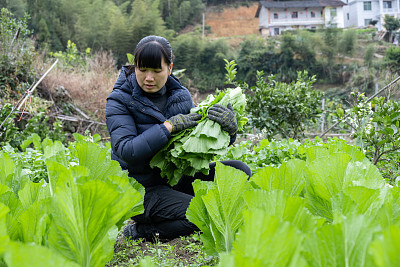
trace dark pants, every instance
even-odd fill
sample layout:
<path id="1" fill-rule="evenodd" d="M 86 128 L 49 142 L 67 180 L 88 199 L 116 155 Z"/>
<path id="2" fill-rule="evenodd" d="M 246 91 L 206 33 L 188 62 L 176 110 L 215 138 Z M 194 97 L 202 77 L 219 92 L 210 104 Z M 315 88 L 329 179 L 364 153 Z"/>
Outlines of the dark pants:
<path id="1" fill-rule="evenodd" d="M 173 187 L 162 185 L 146 188 L 146 192 L 144 198 L 144 213 L 132 218 L 137 224 L 137 230 L 140 236 L 151 240 L 157 232 L 160 239 L 172 239 L 180 236 L 189 235 L 199 230 L 195 225 L 186 219 L 186 211 L 194 195 L 192 183 L 196 178 L 205 181 L 213 181 L 214 179 L 216 162 L 210 164 L 210 170 L 208 176 L 198 172 L 194 177 L 187 176 L 183 176 L 181 180 Z M 244 172 L 250 177 L 252 172 L 247 165 L 240 161 L 231 160 L 229 161 L 222 161 L 223 165 L 231 166 Z"/>

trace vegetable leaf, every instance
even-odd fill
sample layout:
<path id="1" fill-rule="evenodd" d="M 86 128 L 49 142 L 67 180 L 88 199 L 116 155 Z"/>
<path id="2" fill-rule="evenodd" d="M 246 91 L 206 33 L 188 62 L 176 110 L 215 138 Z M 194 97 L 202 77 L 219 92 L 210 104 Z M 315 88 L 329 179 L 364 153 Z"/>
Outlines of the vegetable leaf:
<path id="1" fill-rule="evenodd" d="M 70 267 L 78 267 L 79 265 L 66 259 L 49 248 L 32 244 L 25 244 L 17 242 L 12 242 L 9 248 L 5 254 L 5 259 L 7 266 L 12 267 L 41 267 L 45 266 Z"/>
<path id="2" fill-rule="evenodd" d="M 364 266 L 366 262 L 367 256 L 368 248 L 373 236 L 377 230 L 373 223 L 373 221 L 370 217 L 361 215 L 344 216 L 333 224 L 326 224 L 313 233 L 309 233 L 304 244 L 306 258 L 310 266 Z"/>
<path id="3" fill-rule="evenodd" d="M 6 216 L 9 211 L 9 208 L 2 203 L 0 203 L 0 255 L 2 255 L 5 250 L 7 246 L 9 241 L 9 237 L 7 234 L 6 220 Z"/>
<path id="4" fill-rule="evenodd" d="M 374 261 L 377 266 L 381 267 L 386 266 L 400 266 L 400 256 L 399 252 L 400 248 L 400 225 L 392 225 L 383 232 L 383 236 L 379 239 L 375 239 L 371 245 L 370 250 Z"/>
<path id="5" fill-rule="evenodd" d="M 301 255 L 301 245 L 304 235 L 298 232 L 298 230 L 288 222 L 282 222 L 277 218 L 257 209 L 249 209 L 244 214 L 245 223 L 237 235 L 230 257 L 233 257 L 236 265 L 231 265 L 230 259 L 223 257 L 220 266 L 226 266 L 307 266 L 305 261 Z"/>
<path id="6" fill-rule="evenodd" d="M 243 222 L 242 212 L 245 207 L 245 203 L 243 199 L 244 192 L 250 189 L 250 185 L 247 180 L 248 176 L 243 172 L 234 168 L 229 166 L 225 166 L 221 163 L 217 161 L 215 177 L 215 180 L 211 187 L 209 183 L 203 186 L 195 185 L 195 195 L 190 204 L 186 214 L 187 218 L 197 226 L 203 233 L 201 237 L 204 243 L 206 251 L 211 254 L 216 254 L 223 251 L 230 251 L 233 243 L 235 234 Z"/>
<path id="7" fill-rule="evenodd" d="M 253 181 L 262 189 L 267 191 L 271 190 L 276 189 L 284 190 L 287 195 L 294 196 L 299 196 L 302 191 L 304 187 L 304 175 L 305 161 L 294 159 L 283 163 L 277 168 L 269 166 L 263 168 L 259 170 L 256 174 L 251 177 L 251 181 Z"/>
<path id="8" fill-rule="evenodd" d="M 215 155 L 222 155 L 226 153 L 230 141 L 230 137 L 228 133 L 222 130 L 219 124 L 207 118 L 208 109 L 213 105 L 217 103 L 221 104 L 225 106 L 229 103 L 231 103 L 235 112 L 238 125 L 239 131 L 243 129 L 243 125 L 248 121 L 244 116 L 244 110 L 246 103 L 246 98 L 240 87 L 233 89 L 228 89 L 224 92 L 220 92 L 216 97 L 210 95 L 201 103 L 196 107 L 191 110 L 191 113 L 198 113 L 203 116 L 196 127 L 185 130 L 176 134 L 163 149 L 160 150 L 151 160 L 150 165 L 152 168 L 156 167 L 161 170 L 161 176 L 166 178 L 168 182 L 171 186 L 176 185 L 184 174 L 191 176 L 198 172 L 208 174 L 209 168 L 209 163 L 214 159 Z"/>

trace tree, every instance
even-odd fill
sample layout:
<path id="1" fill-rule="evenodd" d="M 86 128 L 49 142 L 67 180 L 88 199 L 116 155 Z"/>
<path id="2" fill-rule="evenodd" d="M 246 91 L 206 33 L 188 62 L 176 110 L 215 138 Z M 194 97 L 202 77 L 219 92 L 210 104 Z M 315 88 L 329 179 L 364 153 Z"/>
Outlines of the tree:
<path id="1" fill-rule="evenodd" d="M 368 45 L 366 49 L 363 57 L 365 65 L 368 67 L 371 67 L 372 65 L 375 52 L 375 48 L 374 45 L 370 44 L 371 45 Z"/>
<path id="2" fill-rule="evenodd" d="M 349 30 L 344 31 L 339 41 L 339 45 L 338 46 L 341 53 L 348 56 L 352 56 L 355 50 L 356 46 L 357 38 L 357 34 L 356 30 L 352 29 L 347 29 Z"/>
<path id="3" fill-rule="evenodd" d="M 238 78 L 252 85 L 256 84 L 256 77 L 257 71 L 262 71 L 267 74 L 277 73 L 276 72 L 278 68 L 281 64 L 281 60 L 278 54 L 274 51 L 272 47 L 270 48 L 267 47 L 263 38 L 255 38 L 251 37 L 246 39 L 240 44 L 239 48 L 237 60 L 238 66 Z"/>
<path id="4" fill-rule="evenodd" d="M 109 9 L 110 15 L 110 25 L 107 38 L 106 39 L 106 47 L 112 51 L 115 58 L 118 63 L 118 65 L 125 64 L 127 59 L 126 57 L 126 53 L 132 50 L 134 45 L 130 41 L 130 33 L 129 18 L 126 11 L 126 8 L 116 7 L 118 6 L 113 6 Z"/>
<path id="5" fill-rule="evenodd" d="M 160 12 L 158 8 L 159 4 L 158 0 L 153 1 L 151 0 L 135 0 L 132 5 L 131 15 L 129 19 L 130 31 L 130 42 L 132 45 L 131 53 L 134 49 L 137 43 L 144 37 L 151 34 L 156 35 L 163 35 L 165 29 L 165 25 L 163 20 L 161 17 Z"/>
<path id="6" fill-rule="evenodd" d="M 46 23 L 45 19 L 41 18 L 41 19 L 38 24 L 38 28 L 39 30 L 37 36 L 37 41 L 44 44 L 50 39 L 51 35 L 48 29 L 47 23 Z"/>
<path id="7" fill-rule="evenodd" d="M 166 24 L 167 28 L 172 29 L 178 31 L 188 25 L 194 24 L 200 22 L 201 14 L 204 9 L 204 5 L 201 0 L 161 0 L 159 8 L 160 8 L 161 15 L 164 20 Z"/>
<path id="8" fill-rule="evenodd" d="M 10 12 L 14 14 L 15 17 L 19 18 L 23 18 L 24 15 L 27 10 L 27 4 L 25 0 L 0 0 L 0 7 L 3 8 L 7 8 Z"/>
<path id="9" fill-rule="evenodd" d="M 384 60 L 384 64 L 390 67 L 393 72 L 395 73 L 400 71 L 400 47 L 397 47 L 393 45 L 392 45 L 386 50 Z"/>
<path id="10" fill-rule="evenodd" d="M 35 34 L 39 42 L 48 44 L 52 50 L 60 50 L 66 47 L 68 40 L 73 40 L 75 35 L 75 28 L 74 26 L 77 19 L 79 8 L 78 1 L 64 0 L 26 0 L 27 4 L 27 9 L 32 17 L 28 28 L 33 29 L 34 36 Z M 42 33 L 42 30 L 46 31 L 47 27 L 47 33 Z"/>
<path id="11" fill-rule="evenodd" d="M 108 10 L 112 8 L 113 4 L 106 0 L 96 0 L 89 2 L 83 2 L 79 11 L 79 15 L 74 27 L 76 31 L 74 39 L 80 48 L 84 49 L 88 47 L 99 50 L 100 48 L 104 48 L 106 41 L 107 36 L 110 25 L 110 13 Z"/>
<path id="12" fill-rule="evenodd" d="M 224 82 L 224 59 L 226 58 L 231 59 L 230 48 L 228 44 L 223 40 L 211 41 L 202 40 L 198 35 L 192 33 L 179 35 L 172 44 L 175 56 L 174 65 L 174 69 L 186 69 L 185 74 L 181 81 L 189 86 L 192 84 L 201 91 L 211 91 L 218 87 L 222 87 Z"/>
<path id="13" fill-rule="evenodd" d="M 400 28 L 400 20 L 394 17 L 387 15 L 385 15 L 384 18 L 384 26 L 389 33 L 389 42 L 392 42 L 393 40 L 393 32 Z"/>

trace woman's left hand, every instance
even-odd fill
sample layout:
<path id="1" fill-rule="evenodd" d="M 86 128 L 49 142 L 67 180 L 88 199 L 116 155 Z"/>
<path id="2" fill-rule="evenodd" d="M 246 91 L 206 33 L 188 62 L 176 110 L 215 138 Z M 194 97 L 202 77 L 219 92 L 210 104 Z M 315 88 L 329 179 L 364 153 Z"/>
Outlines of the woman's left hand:
<path id="1" fill-rule="evenodd" d="M 238 128 L 235 112 L 233 110 L 232 106 L 229 102 L 227 106 L 227 107 L 217 104 L 214 105 L 209 109 L 207 117 L 212 120 L 220 124 L 222 129 L 223 130 L 229 133 L 229 135 L 233 135 L 237 132 Z"/>

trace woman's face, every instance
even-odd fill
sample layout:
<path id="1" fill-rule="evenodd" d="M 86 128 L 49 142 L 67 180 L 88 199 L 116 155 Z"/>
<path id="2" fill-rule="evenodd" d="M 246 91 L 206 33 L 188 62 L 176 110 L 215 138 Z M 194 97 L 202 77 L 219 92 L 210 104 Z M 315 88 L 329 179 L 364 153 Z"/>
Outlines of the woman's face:
<path id="1" fill-rule="evenodd" d="M 168 67 L 164 60 L 162 57 L 161 67 L 160 69 L 146 68 L 141 68 L 135 67 L 136 79 L 139 85 L 145 92 L 150 93 L 154 93 L 160 90 L 165 84 L 169 75 L 171 74 L 173 64 L 171 63 Z"/>

